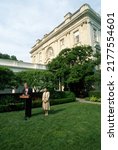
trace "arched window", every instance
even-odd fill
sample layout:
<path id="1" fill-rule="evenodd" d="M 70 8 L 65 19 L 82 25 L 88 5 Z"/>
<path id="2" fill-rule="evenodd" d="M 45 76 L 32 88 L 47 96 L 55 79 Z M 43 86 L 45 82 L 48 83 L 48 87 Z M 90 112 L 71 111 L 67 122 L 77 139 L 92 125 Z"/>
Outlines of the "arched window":
<path id="1" fill-rule="evenodd" d="M 48 59 L 53 57 L 54 56 L 54 52 L 52 47 L 49 47 L 46 52 L 46 58 Z"/>
<path id="2" fill-rule="evenodd" d="M 46 52 L 46 63 L 47 63 L 53 59 L 54 57 L 54 52 L 52 47 L 49 47 Z"/>
<path id="3" fill-rule="evenodd" d="M 46 52 L 46 60 L 45 61 L 47 65 L 54 57 L 54 52 L 52 47 L 49 47 Z"/>

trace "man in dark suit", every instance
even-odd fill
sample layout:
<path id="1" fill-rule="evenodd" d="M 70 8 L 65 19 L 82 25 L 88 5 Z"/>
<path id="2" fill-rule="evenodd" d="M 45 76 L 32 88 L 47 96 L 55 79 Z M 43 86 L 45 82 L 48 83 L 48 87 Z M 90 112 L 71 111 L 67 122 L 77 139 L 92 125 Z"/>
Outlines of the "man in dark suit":
<path id="1" fill-rule="evenodd" d="M 29 96 L 29 98 L 26 98 L 25 101 L 25 119 L 26 121 L 28 116 L 30 119 L 31 115 L 32 101 L 32 90 L 30 87 L 29 88 L 27 83 L 24 83 L 23 95 Z"/>

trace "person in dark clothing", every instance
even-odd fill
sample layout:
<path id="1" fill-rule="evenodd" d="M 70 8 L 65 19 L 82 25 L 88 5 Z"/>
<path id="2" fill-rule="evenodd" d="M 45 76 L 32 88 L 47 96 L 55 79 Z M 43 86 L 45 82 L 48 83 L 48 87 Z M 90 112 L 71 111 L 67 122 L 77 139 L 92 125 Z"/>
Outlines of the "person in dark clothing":
<path id="1" fill-rule="evenodd" d="M 30 97 L 28 98 L 26 98 L 25 101 L 25 119 L 26 121 L 28 116 L 30 119 L 31 115 L 32 101 L 32 90 L 29 86 L 28 88 L 28 84 L 26 83 L 24 83 L 23 95 L 28 96 Z"/>

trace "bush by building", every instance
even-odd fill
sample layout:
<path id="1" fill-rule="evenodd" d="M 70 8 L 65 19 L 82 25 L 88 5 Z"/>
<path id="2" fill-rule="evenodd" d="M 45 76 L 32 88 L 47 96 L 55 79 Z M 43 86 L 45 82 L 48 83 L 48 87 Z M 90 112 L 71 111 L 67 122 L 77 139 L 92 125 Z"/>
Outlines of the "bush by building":
<path id="1" fill-rule="evenodd" d="M 24 108 L 24 100 L 23 100 L 18 97 L 22 94 L 17 93 L 15 94 L 1 94 L 0 97 L 0 112 L 15 111 L 19 110 L 23 110 Z M 61 104 L 75 101 L 75 97 L 74 93 L 70 92 L 59 92 L 53 91 L 55 92 L 51 93 L 50 102 L 51 105 Z M 39 107 L 43 106 L 42 105 L 42 103 L 41 96 L 42 98 L 42 94 L 41 92 L 39 93 L 33 93 L 32 98 L 32 108 Z"/>

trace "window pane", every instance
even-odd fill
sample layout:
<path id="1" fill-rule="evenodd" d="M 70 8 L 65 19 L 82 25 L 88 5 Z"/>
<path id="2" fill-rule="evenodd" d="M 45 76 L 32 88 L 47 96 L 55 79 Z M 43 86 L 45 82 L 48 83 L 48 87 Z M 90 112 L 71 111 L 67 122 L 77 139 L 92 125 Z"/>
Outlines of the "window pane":
<path id="1" fill-rule="evenodd" d="M 60 42 L 60 46 L 64 45 L 64 39 L 61 39 Z"/>
<path id="2" fill-rule="evenodd" d="M 97 40 L 97 31 L 94 27 L 93 32 L 94 42 L 98 41 Z"/>
<path id="3" fill-rule="evenodd" d="M 79 42 L 79 31 L 75 31 L 77 32 L 74 32 L 74 42 L 75 44 Z"/>

